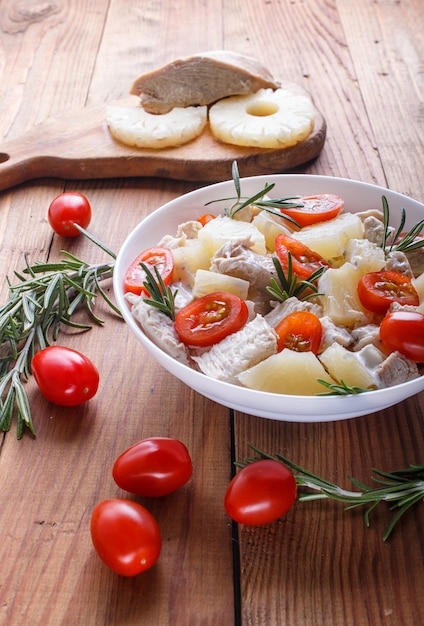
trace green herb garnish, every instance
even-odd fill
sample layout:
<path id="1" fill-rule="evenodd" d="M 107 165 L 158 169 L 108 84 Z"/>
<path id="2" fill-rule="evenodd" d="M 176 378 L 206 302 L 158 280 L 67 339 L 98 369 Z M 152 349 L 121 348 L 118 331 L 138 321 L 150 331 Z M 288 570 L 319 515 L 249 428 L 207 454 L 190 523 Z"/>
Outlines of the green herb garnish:
<path id="1" fill-rule="evenodd" d="M 363 388 L 355 386 L 350 386 L 346 384 L 342 379 L 339 384 L 335 383 L 331 383 L 327 381 L 321 379 L 317 379 L 318 382 L 330 390 L 327 392 L 323 392 L 315 395 L 322 396 L 345 395 L 355 395 L 367 392 L 372 390 L 377 387 Z"/>
<path id="2" fill-rule="evenodd" d="M 273 256 L 273 262 L 277 273 L 278 281 L 273 277 L 270 278 L 271 285 L 266 288 L 269 293 L 279 301 L 283 302 L 291 297 L 295 297 L 301 300 L 307 300 L 315 296 L 320 295 L 315 283 L 319 279 L 326 269 L 325 267 L 321 267 L 316 270 L 305 280 L 300 280 L 297 274 L 293 272 L 292 263 L 292 255 L 288 251 L 288 265 L 286 274 L 277 256 Z M 308 293 L 303 293 L 308 289 Z"/>
<path id="3" fill-rule="evenodd" d="M 384 250 L 387 256 L 394 251 L 401 251 L 405 253 L 424 247 L 424 237 L 417 239 L 424 227 L 424 220 L 422 220 L 415 225 L 408 231 L 402 235 L 406 220 L 406 213 L 404 208 L 401 209 L 401 218 L 398 228 L 394 231 L 391 230 L 389 225 L 390 217 L 389 207 L 387 199 L 384 195 L 382 198 L 383 210 L 383 217 L 384 229 L 383 238 L 380 247 Z"/>
<path id="4" fill-rule="evenodd" d="M 143 298 L 144 302 L 161 311 L 168 316 L 171 320 L 175 320 L 175 298 L 178 291 L 166 286 L 155 264 L 154 267 L 155 277 L 149 268 L 144 262 L 139 262 L 146 275 L 146 279 L 143 284 L 150 298 Z"/>
<path id="5" fill-rule="evenodd" d="M 290 222 L 297 227 L 301 226 L 291 217 L 282 213 L 279 209 L 284 208 L 288 209 L 293 208 L 300 208 L 305 206 L 301 203 L 292 202 L 301 196 L 288 196 L 275 199 L 263 199 L 275 186 L 275 183 L 266 184 L 263 189 L 251 197 L 247 198 L 241 196 L 241 186 L 237 163 L 235 160 L 232 165 L 232 176 L 236 192 L 236 197 L 229 197 L 210 201 L 204 206 L 221 201 L 234 201 L 231 205 L 224 210 L 226 216 L 233 219 L 236 214 L 243 209 L 251 205 L 255 206 L 270 213 Z"/>

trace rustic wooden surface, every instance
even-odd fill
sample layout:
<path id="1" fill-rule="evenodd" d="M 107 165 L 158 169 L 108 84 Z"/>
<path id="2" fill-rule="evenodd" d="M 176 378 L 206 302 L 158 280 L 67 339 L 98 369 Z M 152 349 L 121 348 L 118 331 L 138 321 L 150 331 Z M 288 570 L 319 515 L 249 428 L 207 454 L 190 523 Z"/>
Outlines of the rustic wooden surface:
<path id="1" fill-rule="evenodd" d="M 107 324 L 82 336 L 65 337 L 66 344 L 83 350 L 99 367 L 102 382 L 97 397 L 77 410 L 61 409 L 41 400 L 31 380 L 28 387 L 38 437 L 16 440 L 14 427 L 1 441 L 0 625 L 10 626 L 137 625 L 304 626 L 418 626 L 424 623 L 422 507 L 405 517 L 387 544 L 380 539 L 389 514 L 384 508 L 373 513 L 371 528 L 364 527 L 361 511 L 345 512 L 341 504 L 322 502 L 296 505 L 282 521 L 263 528 L 238 528 L 236 534 L 223 510 L 223 496 L 231 474 L 231 453 L 243 458 L 249 440 L 270 452 L 279 451 L 319 474 L 347 486 L 349 474 L 369 483 L 372 466 L 387 470 L 423 462 L 423 395 L 415 397 L 389 410 L 352 420 L 317 424 L 279 423 L 230 412 L 193 392 L 159 368 L 133 340 L 123 323 L 102 309 Z M 424 196 L 423 54 L 424 22 L 421 0 L 310 0 L 306 2 L 283 0 L 179 1 L 99 0 L 58 1 L 2 0 L 0 10 L 0 133 L 8 143 L 45 120 L 88 105 L 96 105 L 125 97 L 135 76 L 181 55 L 222 47 L 257 57 L 275 74 L 303 85 L 311 94 L 328 123 L 327 141 L 318 159 L 297 171 L 342 176 L 384 185 L 422 200 Z M 132 580 L 109 573 L 93 551 L 89 535 L 90 510 L 102 499 L 123 494 L 112 481 L 111 468 L 116 455 L 135 441 L 150 435 L 170 435 L 184 440 L 193 456 L 194 476 L 186 488 L 159 502 L 146 502 L 158 519 L 165 539 L 162 555 L 154 569 Z M 62 247 L 95 262 L 104 256 L 86 240 L 66 241 L 52 235 L 45 216 L 51 199 L 65 189 L 85 192 L 93 206 L 92 232 L 116 251 L 139 220 L 163 203 L 201 184 L 155 178 L 67 181 L 46 177 L 0 193 L 0 255 L 3 278 L 24 266 L 24 252 L 33 260 L 57 258 Z M 7 283 L 3 279 L 1 297 L 7 298 Z"/>

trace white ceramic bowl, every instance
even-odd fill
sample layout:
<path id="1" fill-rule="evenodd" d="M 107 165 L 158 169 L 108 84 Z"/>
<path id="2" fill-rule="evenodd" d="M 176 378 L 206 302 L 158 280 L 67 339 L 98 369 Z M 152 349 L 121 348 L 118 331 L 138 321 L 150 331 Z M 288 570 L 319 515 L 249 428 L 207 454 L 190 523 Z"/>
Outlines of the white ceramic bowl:
<path id="1" fill-rule="evenodd" d="M 123 279 L 128 266 L 140 252 L 156 244 L 166 234 L 175 234 L 178 224 L 191 219 L 196 219 L 203 213 L 210 212 L 217 213 L 225 204 L 215 203 L 210 207 L 203 206 L 211 200 L 235 196 L 233 180 L 208 186 L 179 197 L 156 210 L 141 222 L 130 234 L 124 243 L 117 257 L 114 276 L 114 290 L 118 305 L 126 322 L 137 339 L 152 356 L 167 370 L 194 390 L 220 404 L 255 416 L 283 421 L 304 422 L 317 422 L 341 420 L 371 413 L 391 406 L 424 390 L 424 376 L 390 388 L 372 391 L 352 396 L 306 396 L 282 395 L 256 391 L 212 379 L 178 362 L 166 354 L 146 337 L 131 313 L 123 293 Z M 308 195 L 325 192 L 338 194 L 345 199 L 345 211 L 356 212 L 373 208 L 382 209 L 382 195 L 388 198 L 391 220 L 394 226 L 398 226 L 401 207 L 405 208 L 407 216 L 407 229 L 424 218 L 424 205 L 401 194 L 374 185 L 341 178 L 294 174 L 275 174 L 241 179 L 241 189 L 243 196 L 250 196 L 258 191 L 267 183 L 275 182 L 271 197 L 287 195 Z"/>

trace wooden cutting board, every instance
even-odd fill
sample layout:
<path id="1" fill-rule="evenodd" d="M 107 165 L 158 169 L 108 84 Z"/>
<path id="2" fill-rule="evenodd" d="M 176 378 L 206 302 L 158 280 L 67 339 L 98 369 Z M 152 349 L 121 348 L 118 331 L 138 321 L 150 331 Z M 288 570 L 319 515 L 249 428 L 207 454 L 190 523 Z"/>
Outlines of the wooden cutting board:
<path id="1" fill-rule="evenodd" d="M 36 126 L 19 138 L 3 143 L 0 149 L 0 191 L 30 180 L 48 177 L 75 180 L 127 177 L 158 177 L 183 180 L 213 182 L 231 179 L 231 164 L 236 159 L 242 177 L 271 173 L 284 172 L 309 161 L 318 156 L 324 145 L 326 133 L 326 121 L 317 109 L 314 130 L 305 141 L 291 148 L 280 149 L 243 148 L 221 143 L 214 139 L 207 127 L 199 138 L 177 148 L 150 150 L 130 147 L 119 143 L 111 137 L 106 122 L 106 104 L 100 104 L 70 113 L 58 119 L 50 119 Z M 139 106 L 139 101 L 137 97 L 110 103 Z"/>

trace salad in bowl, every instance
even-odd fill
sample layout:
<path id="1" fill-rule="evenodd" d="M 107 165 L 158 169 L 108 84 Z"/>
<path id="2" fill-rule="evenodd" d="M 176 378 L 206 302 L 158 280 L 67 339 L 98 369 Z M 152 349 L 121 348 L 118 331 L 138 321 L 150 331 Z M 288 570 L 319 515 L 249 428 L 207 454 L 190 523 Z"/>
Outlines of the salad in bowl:
<path id="1" fill-rule="evenodd" d="M 261 417 L 290 421 L 327 421 L 351 418 L 381 410 L 421 391 L 424 387 L 421 365 L 424 361 L 424 252 L 421 231 L 424 225 L 424 205 L 404 195 L 371 184 L 339 178 L 294 174 L 263 176 L 240 179 L 234 163 L 232 180 L 199 189 L 169 202 L 144 219 L 127 238 L 118 255 L 114 275 L 114 290 L 121 313 L 137 339 L 164 368 L 201 394 L 228 407 Z"/>

